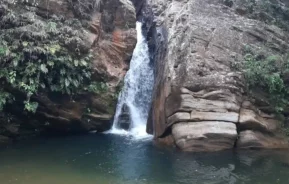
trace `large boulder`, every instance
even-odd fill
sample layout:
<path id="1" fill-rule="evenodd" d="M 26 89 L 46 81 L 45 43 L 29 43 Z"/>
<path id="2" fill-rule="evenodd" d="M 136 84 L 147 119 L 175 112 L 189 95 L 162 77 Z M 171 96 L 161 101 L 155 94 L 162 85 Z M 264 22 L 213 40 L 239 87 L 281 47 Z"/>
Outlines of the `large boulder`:
<path id="1" fill-rule="evenodd" d="M 243 144 L 234 144 L 238 140 L 245 143 L 247 148 L 252 148 L 256 145 L 263 148 L 283 148 L 287 142 L 286 138 L 279 136 L 281 122 L 267 106 L 269 104 L 261 104 L 253 98 L 248 98 L 246 91 L 246 83 L 241 71 L 237 69 L 238 64 L 242 63 L 245 53 L 244 51 L 247 45 L 251 45 L 255 48 L 264 48 L 265 53 L 276 54 L 282 54 L 288 50 L 289 40 L 288 31 L 275 25 L 273 21 L 265 21 L 251 12 L 241 12 L 241 8 L 248 8 L 246 3 L 241 0 L 234 1 L 231 6 L 220 0 L 190 0 L 184 1 L 148 0 L 144 3 L 137 3 L 143 8 L 139 16 L 143 16 L 144 20 L 148 20 L 146 26 L 149 30 L 148 37 L 152 55 L 155 60 L 155 82 L 152 108 L 148 124 L 148 132 L 154 133 L 157 142 L 169 144 L 175 144 L 180 148 L 187 151 L 207 151 L 229 149 L 236 145 L 244 148 Z M 246 131 L 258 132 L 258 136 L 252 141 L 248 141 Z M 280 140 L 281 144 L 275 144 L 276 140 Z M 258 140 L 262 146 L 257 145 Z M 148 14 L 151 10 L 152 16 Z M 259 8 L 258 13 L 263 9 Z M 266 139 L 266 143 L 262 140 Z"/>
<path id="2" fill-rule="evenodd" d="M 237 129 L 235 124 L 226 122 L 216 121 L 204 121 L 202 122 L 192 122 L 182 123 L 182 122 L 175 124 L 172 128 L 172 134 L 175 140 L 176 145 L 180 148 L 185 151 L 217 151 L 225 149 L 229 149 L 233 147 L 235 143 L 237 136 Z"/>

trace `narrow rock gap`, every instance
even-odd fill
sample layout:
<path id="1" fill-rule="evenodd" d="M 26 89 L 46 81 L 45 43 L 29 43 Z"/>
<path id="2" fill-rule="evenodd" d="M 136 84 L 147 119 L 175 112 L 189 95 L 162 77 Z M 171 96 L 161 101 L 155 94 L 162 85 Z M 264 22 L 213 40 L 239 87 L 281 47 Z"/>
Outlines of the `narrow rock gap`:
<path id="1" fill-rule="evenodd" d="M 237 148 L 237 144 L 239 137 L 239 135 L 241 131 L 240 125 L 240 121 L 241 111 L 243 107 L 244 100 L 243 100 L 240 107 L 239 111 L 238 115 L 239 114 L 237 123 L 236 124 L 237 133 L 237 137 L 234 144 L 234 148 L 236 149 Z"/>

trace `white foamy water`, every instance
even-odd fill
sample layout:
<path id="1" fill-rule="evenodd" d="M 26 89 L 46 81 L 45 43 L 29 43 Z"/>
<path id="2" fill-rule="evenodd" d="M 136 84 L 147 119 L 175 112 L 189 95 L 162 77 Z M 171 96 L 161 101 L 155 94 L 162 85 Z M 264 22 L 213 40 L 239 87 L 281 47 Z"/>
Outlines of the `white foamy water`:
<path id="1" fill-rule="evenodd" d="M 150 65 L 149 53 L 148 46 L 146 39 L 142 33 L 142 23 L 137 22 L 136 26 L 137 34 L 137 44 L 135 49 L 133 55 L 132 59 L 130 63 L 130 68 L 126 75 L 124 82 L 124 86 L 119 98 L 112 129 L 108 133 L 126 135 L 131 136 L 136 139 L 142 139 L 152 137 L 146 133 L 146 125 L 148 117 L 149 109 L 151 103 L 151 99 L 154 79 L 153 74 L 153 69 Z M 119 125 L 120 117 L 122 110 L 125 105 L 129 111 L 130 126 L 128 131 L 121 129 Z"/>

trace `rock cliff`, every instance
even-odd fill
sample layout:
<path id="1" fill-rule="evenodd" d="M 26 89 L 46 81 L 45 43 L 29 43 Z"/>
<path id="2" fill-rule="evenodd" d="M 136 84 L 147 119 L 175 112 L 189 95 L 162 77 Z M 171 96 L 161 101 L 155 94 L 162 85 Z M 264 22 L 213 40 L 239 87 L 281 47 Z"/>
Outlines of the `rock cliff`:
<path id="1" fill-rule="evenodd" d="M 258 50 L 263 49 L 266 53 L 281 54 L 288 52 L 289 39 L 286 19 L 279 19 L 275 21 L 270 19 L 280 15 L 272 15 L 261 8 L 262 1 L 249 1 L 237 0 L 233 1 L 211 0 L 148 0 L 137 4 L 141 9 L 137 14 L 145 20 L 148 30 L 148 38 L 151 49 L 151 53 L 155 61 L 155 76 L 156 80 L 151 114 L 148 123 L 148 132 L 153 133 L 157 141 L 176 146 L 185 151 L 216 151 L 235 148 L 288 148 L 288 142 L 281 132 L 281 122 L 270 108 L 270 104 L 265 103 L 266 99 L 262 99 L 258 93 L 253 97 L 248 95 L 246 88 L 246 82 L 241 71 L 235 70 L 233 65 L 243 62 L 245 53 L 244 48 L 249 44 Z M 285 4 L 280 1 L 273 1 L 268 5 L 277 4 L 280 10 L 287 9 Z M 273 24 L 279 21 L 279 25 Z"/>
<path id="2" fill-rule="evenodd" d="M 11 115 L 10 119 L 0 114 L 0 134 L 2 134 L 2 141 L 8 137 L 13 138 L 28 134 L 34 134 L 38 132 L 49 131 L 53 133 L 78 133 L 92 131 L 104 131 L 110 128 L 118 93 L 120 88 L 136 43 L 136 35 L 135 28 L 136 18 L 135 9 L 132 3 L 128 0 L 103 0 L 97 1 L 51 0 L 10 1 L 2 0 L 1 3 L 0 15 L 1 19 L 12 10 L 19 13 L 20 16 L 33 14 L 33 20 L 38 20 L 45 23 L 55 19 L 65 22 L 76 19 L 80 22 L 82 27 L 76 30 L 71 31 L 82 31 L 81 41 L 86 49 L 91 51 L 94 56 L 91 81 L 102 82 L 106 87 L 105 91 L 98 93 L 87 92 L 72 97 L 67 95 L 42 92 L 32 97 L 39 105 L 36 113 L 34 114 L 23 112 L 23 103 L 17 102 L 7 107 L 5 113 L 9 112 Z M 76 49 L 74 45 L 70 45 L 71 49 Z M 23 30 L 20 25 L 16 29 Z M 21 99 L 21 95 L 15 95 Z M 62 26 L 57 28 L 62 30 Z"/>
<path id="3" fill-rule="evenodd" d="M 109 0 L 84 1 L 64 0 L 28 0 L 16 5 L 10 1 L 9 8 L 14 8 L 22 14 L 33 12 L 38 20 L 45 21 L 54 17 L 60 17 L 65 21 L 76 18 L 82 22 L 82 41 L 85 49 L 92 50 L 94 55 L 92 80 L 107 84 L 107 91 L 100 93 L 85 93 L 71 97 L 64 95 L 45 93 L 40 93 L 32 98 L 39 103 L 37 114 L 23 113 L 23 104 L 15 103 L 6 108 L 13 115 L 8 117 L 0 114 L 0 141 L 7 142 L 11 138 L 23 135 L 46 131 L 64 133 L 88 132 L 93 130 L 102 131 L 107 130 L 111 125 L 111 119 L 115 108 L 117 91 L 126 72 L 136 41 L 135 25 L 136 19 L 143 21 L 150 49 L 151 59 L 154 63 L 155 84 L 154 88 L 153 101 L 148 122 L 147 131 L 153 134 L 158 142 L 176 146 L 185 151 L 216 151 L 235 148 L 288 148 L 288 142 L 281 129 L 282 123 L 261 91 L 249 95 L 243 71 L 235 67 L 243 63 L 247 47 L 250 46 L 253 54 L 263 52 L 263 55 L 283 55 L 289 51 L 288 2 L 279 0 L 264 1 L 256 0 Z M 0 17 L 7 13 L 6 8 L 0 7 Z"/>

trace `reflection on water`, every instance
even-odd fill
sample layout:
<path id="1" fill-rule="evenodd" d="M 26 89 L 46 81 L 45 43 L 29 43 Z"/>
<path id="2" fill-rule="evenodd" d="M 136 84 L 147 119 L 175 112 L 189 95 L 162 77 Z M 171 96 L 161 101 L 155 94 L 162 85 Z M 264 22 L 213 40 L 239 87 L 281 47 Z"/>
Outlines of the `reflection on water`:
<path id="1" fill-rule="evenodd" d="M 4 149 L 0 150 L 0 183 L 3 184 L 259 184 L 273 184 L 277 183 L 284 184 L 289 184 L 289 163 L 289 155 L 285 152 L 270 152 L 266 151 L 236 152 L 231 151 L 215 153 L 183 153 L 176 150 L 160 148 L 154 147 L 150 141 L 136 141 L 123 137 L 112 135 L 89 135 L 81 137 L 68 137 L 48 139 L 43 139 L 35 141 L 22 142 Z"/>

